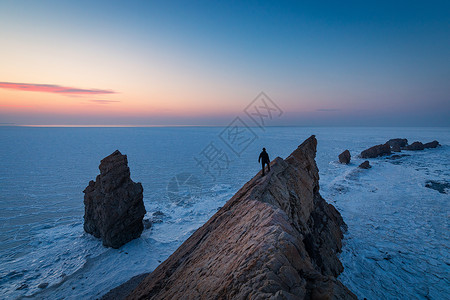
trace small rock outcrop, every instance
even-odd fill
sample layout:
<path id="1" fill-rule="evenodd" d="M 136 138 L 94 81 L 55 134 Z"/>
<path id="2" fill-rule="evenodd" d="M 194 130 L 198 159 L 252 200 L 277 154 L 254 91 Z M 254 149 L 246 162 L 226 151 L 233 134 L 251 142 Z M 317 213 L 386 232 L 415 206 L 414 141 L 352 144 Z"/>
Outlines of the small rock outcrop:
<path id="1" fill-rule="evenodd" d="M 414 151 L 423 150 L 425 149 L 424 144 L 418 141 L 414 142 L 412 144 L 405 147 L 404 148 L 405 150 L 409 150 Z"/>
<path id="2" fill-rule="evenodd" d="M 387 142 L 386 144 L 382 144 L 374 146 L 361 152 L 361 158 L 375 158 L 381 156 L 390 155 L 391 153 L 391 149 L 389 144 Z"/>
<path id="3" fill-rule="evenodd" d="M 369 162 L 370 161 L 365 160 L 367 161 L 365 161 L 359 165 L 359 168 L 366 169 L 372 168 L 371 167 L 371 166 Z"/>
<path id="4" fill-rule="evenodd" d="M 448 193 L 450 190 L 450 183 L 448 182 L 442 182 L 431 180 L 430 180 L 426 182 L 425 187 L 433 189 L 437 191 L 442 194 L 448 194 Z"/>
<path id="5" fill-rule="evenodd" d="M 395 149 L 404 147 L 408 144 L 408 140 L 406 139 L 397 138 L 395 139 L 390 139 L 390 140 L 386 142 L 391 148 L 395 148 L 393 147 L 397 148 Z M 398 152 L 397 150 L 396 152 Z"/>
<path id="6" fill-rule="evenodd" d="M 243 186 L 224 206 L 190 237 L 165 261 L 139 284 L 135 290 L 128 295 L 127 299 L 356 299 L 355 295 L 344 286 L 336 277 L 344 270 L 338 256 L 342 246 L 341 241 L 345 224 L 339 212 L 322 198 L 319 192 L 319 176 L 315 158 L 317 142 L 314 135 L 305 141 L 286 159 L 277 158 L 271 162 L 271 171 L 264 177 L 257 175 Z"/>
<path id="7" fill-rule="evenodd" d="M 341 153 L 338 157 L 339 158 L 339 162 L 343 164 L 349 164 L 351 159 L 351 156 L 349 150 L 345 150 L 345 151 Z"/>
<path id="8" fill-rule="evenodd" d="M 140 236 L 143 229 L 143 218 L 146 212 L 143 201 L 143 189 L 141 183 L 135 183 L 131 179 L 126 155 L 122 155 L 117 149 L 115 152 L 102 160 L 99 166 L 100 172 L 95 181 L 90 181 L 84 192 L 85 215 L 84 216 L 84 230 L 98 238 L 101 238 L 104 246 L 118 248 L 128 242 Z"/>
<path id="9" fill-rule="evenodd" d="M 439 142 L 436 140 L 433 141 L 428 143 L 426 143 L 423 145 L 425 149 L 426 148 L 438 148 L 436 147 L 440 146 Z"/>

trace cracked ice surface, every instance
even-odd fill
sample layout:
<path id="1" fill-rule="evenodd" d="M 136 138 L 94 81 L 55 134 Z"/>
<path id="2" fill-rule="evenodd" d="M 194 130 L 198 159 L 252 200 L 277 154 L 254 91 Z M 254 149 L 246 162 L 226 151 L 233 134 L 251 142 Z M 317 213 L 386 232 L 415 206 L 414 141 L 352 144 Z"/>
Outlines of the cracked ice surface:
<path id="1" fill-rule="evenodd" d="M 135 275 L 151 271 L 207 220 L 244 184 L 260 169 L 257 159 L 262 147 L 266 147 L 272 159 L 289 155 L 304 140 L 314 133 L 318 140 L 317 164 L 319 168 L 321 195 L 338 208 L 348 226 L 341 257 L 345 269 L 339 278 L 360 298 L 377 299 L 445 299 L 450 294 L 449 215 L 449 195 L 424 186 L 428 181 L 450 183 L 450 130 L 446 128 L 317 128 L 293 127 L 253 128 L 259 138 L 239 157 L 228 151 L 232 161 L 228 170 L 214 182 L 200 169 L 193 158 L 212 141 L 220 146 L 218 135 L 224 128 L 10 128 L 2 127 L 0 131 L 0 266 L 0 299 L 13 299 L 24 296 L 40 299 L 88 299 L 97 298 Z M 99 160 L 117 149 L 128 156 L 132 179 L 143 184 L 145 205 L 148 212 L 146 218 L 152 218 L 154 212 L 160 211 L 159 222 L 143 232 L 142 236 L 119 249 L 105 249 L 99 241 L 83 231 L 83 189 L 98 173 Z M 405 151 L 401 153 L 411 155 L 393 159 L 379 158 L 370 160 L 371 170 L 360 170 L 356 168 L 363 160 L 356 157 L 362 150 L 398 137 L 427 142 L 436 139 L 444 146 L 417 152 Z M 191 172 L 201 181 L 202 190 L 190 203 L 181 205 L 170 201 L 167 195 L 167 186 L 172 177 L 182 172 Z M 342 165 L 337 162 L 337 155 L 348 148 L 353 156 L 350 165 Z"/>
<path id="2" fill-rule="evenodd" d="M 331 200 L 341 213 L 349 229 L 345 237 L 341 260 L 345 268 L 339 279 L 361 298 L 374 299 L 444 299 L 450 295 L 449 214 L 449 195 L 425 187 L 424 183 L 431 178 L 450 181 L 450 163 L 447 145 L 441 148 L 419 152 L 410 152 L 411 156 L 404 157 L 394 163 L 388 159 L 380 158 L 371 160 L 372 169 L 364 170 L 350 167 L 346 174 L 340 176 L 324 188 L 323 197 Z"/>

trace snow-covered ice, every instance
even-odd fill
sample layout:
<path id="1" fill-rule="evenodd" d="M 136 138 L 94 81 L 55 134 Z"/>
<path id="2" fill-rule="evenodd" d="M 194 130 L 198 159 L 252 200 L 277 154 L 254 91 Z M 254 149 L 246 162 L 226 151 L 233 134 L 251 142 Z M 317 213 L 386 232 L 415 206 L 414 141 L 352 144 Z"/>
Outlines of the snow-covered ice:
<path id="1" fill-rule="evenodd" d="M 450 128 L 322 128 L 289 127 L 253 128 L 258 137 L 240 156 L 235 155 L 218 137 L 223 128 L 205 127 L 158 128 L 42 128 L 0 127 L 0 298 L 12 299 L 22 297 L 67 299 L 96 298 L 135 275 L 151 271 L 171 254 L 180 244 L 205 222 L 247 181 L 260 169 L 257 159 L 262 147 L 266 147 L 272 159 L 289 155 L 304 139 L 315 133 L 319 143 L 317 156 L 322 196 L 338 208 L 348 226 L 341 258 L 345 268 L 339 279 L 361 298 L 376 299 L 444 299 L 450 292 L 449 194 L 425 187 L 427 181 L 450 183 Z M 141 237 L 116 250 L 104 248 L 100 241 L 83 232 L 83 190 L 97 174 L 100 160 L 117 149 L 128 156 L 132 180 L 143 183 L 147 218 L 162 220 L 143 232 Z M 362 171 L 356 167 L 364 160 L 355 157 L 361 150 L 397 137 L 428 142 L 437 139 L 444 146 L 417 152 L 403 151 L 406 156 L 395 159 L 379 158 L 370 160 L 372 169 Z M 214 179 L 204 171 L 195 159 L 211 142 L 229 156 L 229 166 Z M 176 201 L 168 195 L 168 183 L 182 173 L 192 174 L 197 181 L 195 193 L 190 194 L 189 187 L 177 192 L 188 201 Z M 337 155 L 348 148 L 352 155 L 351 165 L 338 164 Z M 165 215 L 152 216 L 158 210 Z"/>

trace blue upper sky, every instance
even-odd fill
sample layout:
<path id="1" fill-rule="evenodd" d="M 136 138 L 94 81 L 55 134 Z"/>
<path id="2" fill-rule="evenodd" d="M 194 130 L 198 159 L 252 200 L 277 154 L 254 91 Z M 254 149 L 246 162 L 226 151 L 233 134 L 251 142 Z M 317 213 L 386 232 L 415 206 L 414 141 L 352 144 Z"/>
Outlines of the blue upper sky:
<path id="1" fill-rule="evenodd" d="M 77 104 L 56 111 L 9 109 L 0 115 L 0 122 L 48 124 L 66 122 L 77 124 L 112 123 L 131 124 L 221 124 L 237 114 L 262 90 L 270 95 L 286 113 L 278 125 L 325 125 L 450 126 L 450 1 L 323 1 L 319 2 L 283 1 L 98 1 L 1 1 L 0 6 L 0 36 L 3 46 L 0 52 L 0 82 L 59 85 L 80 88 L 87 87 L 117 91 L 116 98 L 105 99 L 102 109 L 108 112 L 88 115 L 68 113 L 63 109 L 78 111 Z M 13 97 L 27 98 L 23 89 Z M 126 107 L 133 107 L 125 114 L 120 114 Z"/>

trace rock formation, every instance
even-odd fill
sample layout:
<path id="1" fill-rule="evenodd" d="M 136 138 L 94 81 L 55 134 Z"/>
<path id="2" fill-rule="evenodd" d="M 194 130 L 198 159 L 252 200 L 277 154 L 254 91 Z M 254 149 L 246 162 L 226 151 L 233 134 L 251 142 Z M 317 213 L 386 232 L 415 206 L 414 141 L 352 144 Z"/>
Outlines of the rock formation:
<path id="1" fill-rule="evenodd" d="M 386 142 L 391 148 L 400 148 L 404 147 L 408 144 L 408 140 L 406 139 L 397 138 L 395 139 L 390 139 L 390 140 Z"/>
<path id="2" fill-rule="evenodd" d="M 345 150 L 345 151 L 341 153 L 338 157 L 339 158 L 339 162 L 345 164 L 349 164 L 351 159 L 351 156 L 349 150 Z"/>
<path id="3" fill-rule="evenodd" d="M 363 169 L 367 169 L 371 168 L 371 166 L 369 162 L 370 161 L 365 160 L 367 161 L 365 161 L 358 166 L 358 167 Z"/>
<path id="4" fill-rule="evenodd" d="M 387 142 L 386 144 L 382 144 L 374 146 L 361 152 L 361 155 L 359 155 L 363 158 L 375 158 L 379 156 L 390 155 L 391 153 L 391 149 L 389 144 Z"/>
<path id="5" fill-rule="evenodd" d="M 436 140 L 433 141 L 428 143 L 426 143 L 423 145 L 425 149 L 426 148 L 438 148 L 436 147 L 440 146 L 439 142 Z"/>
<path id="6" fill-rule="evenodd" d="M 405 147 L 403 148 L 406 150 L 411 150 L 413 151 L 422 150 L 426 149 L 424 148 L 424 144 L 420 142 L 416 141 L 417 142 L 413 142 L 412 144 Z"/>
<path id="7" fill-rule="evenodd" d="M 337 256 L 341 249 L 342 229 L 345 225 L 338 211 L 324 200 L 319 193 L 319 175 L 315 160 L 317 141 L 312 135 L 284 160 L 278 157 L 271 164 L 271 171 L 263 177 L 259 173 L 242 187 L 216 214 L 187 240 L 165 261 L 141 282 L 133 292 L 128 295 L 129 299 L 357 299 L 336 277 L 344 270 Z"/>
<path id="8" fill-rule="evenodd" d="M 143 229 L 143 224 L 142 219 L 146 212 L 143 201 L 143 189 L 141 183 L 134 183 L 131 179 L 126 155 L 122 155 L 117 149 L 115 152 L 102 160 L 99 166 L 100 172 L 95 181 L 90 181 L 84 192 L 85 215 L 84 216 L 84 230 L 98 238 L 101 238 L 104 246 L 118 248 L 131 240 L 139 237 Z"/>
<path id="9" fill-rule="evenodd" d="M 436 148 L 441 145 L 439 143 L 437 140 L 434 140 L 434 141 L 427 143 L 423 144 L 422 142 L 417 141 L 409 145 L 404 146 L 402 149 L 407 150 L 417 151 L 418 150 L 423 150 L 427 148 Z"/>

